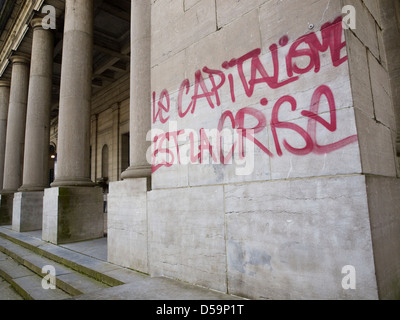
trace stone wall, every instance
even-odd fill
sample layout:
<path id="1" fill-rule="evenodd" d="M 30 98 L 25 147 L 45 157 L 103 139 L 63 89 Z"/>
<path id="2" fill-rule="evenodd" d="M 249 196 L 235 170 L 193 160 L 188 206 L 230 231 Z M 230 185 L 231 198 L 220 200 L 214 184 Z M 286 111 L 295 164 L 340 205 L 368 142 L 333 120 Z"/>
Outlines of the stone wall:
<path id="1" fill-rule="evenodd" d="M 398 87 L 400 83 L 400 61 L 398 52 L 400 48 L 400 35 L 398 27 L 398 18 L 399 8 L 396 1 L 346 1 L 357 9 L 357 29 L 345 32 L 349 50 L 350 72 L 358 133 L 359 137 L 363 172 L 366 176 L 368 200 L 374 256 L 379 295 L 381 299 L 398 299 L 400 292 L 400 260 L 399 241 L 396 236 L 400 231 L 399 202 L 399 187 L 397 178 L 399 174 L 399 163 L 396 154 L 396 144 L 399 151 L 399 105 L 400 101 Z"/>
<path id="2" fill-rule="evenodd" d="M 154 143 L 147 156 L 153 166 L 152 187 L 150 192 L 144 179 L 111 183 L 109 202 L 109 261 L 156 276 L 166 276 L 220 291 L 255 299 L 371 299 L 396 297 L 399 291 L 398 216 L 396 137 L 397 133 L 392 90 L 395 75 L 390 73 L 392 60 L 387 40 L 390 36 L 382 11 L 375 1 L 314 1 L 154 0 L 152 4 L 152 134 L 147 137 Z M 95 119 L 97 131 L 97 158 L 104 143 L 112 139 L 103 122 L 116 123 L 115 113 L 109 110 Z M 357 29 L 343 31 L 341 19 L 344 4 L 354 5 L 357 13 Z M 355 267 L 357 289 L 345 290 L 342 286 L 343 266 Z M 227 133 L 221 140 L 217 133 L 223 131 Z"/>

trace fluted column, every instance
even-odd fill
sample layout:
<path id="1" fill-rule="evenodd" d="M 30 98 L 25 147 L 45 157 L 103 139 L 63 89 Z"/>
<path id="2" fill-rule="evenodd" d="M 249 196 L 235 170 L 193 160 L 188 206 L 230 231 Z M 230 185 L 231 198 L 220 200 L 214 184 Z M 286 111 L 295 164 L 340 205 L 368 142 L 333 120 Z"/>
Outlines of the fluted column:
<path id="1" fill-rule="evenodd" d="M 4 163 L 5 157 L 6 138 L 7 128 L 7 123 L 9 103 L 10 89 L 10 82 L 2 80 L 0 83 L 0 192 L 3 188 Z"/>
<path id="2" fill-rule="evenodd" d="M 26 129 L 23 181 L 23 185 L 19 191 L 43 191 L 48 185 L 48 171 L 49 146 L 50 142 L 49 140 L 50 114 L 52 98 L 53 49 L 54 45 L 53 34 L 51 30 L 46 30 L 42 28 L 42 18 L 32 20 L 33 36 L 30 79 L 28 99 Z"/>
<path id="3" fill-rule="evenodd" d="M 4 172 L 3 193 L 15 193 L 22 184 L 23 161 L 25 134 L 26 118 L 27 102 L 29 78 L 29 60 L 24 57 L 18 56 L 11 57 L 12 67 L 12 72 L 8 118 L 6 144 L 5 161 Z"/>
<path id="4" fill-rule="evenodd" d="M 151 30 L 151 0 L 131 0 L 131 74 L 130 97 L 130 166 L 121 176 L 123 179 L 151 177 L 151 167 L 146 158 L 146 153 L 150 145 L 146 140 L 147 133 L 151 130 Z"/>
<path id="5" fill-rule="evenodd" d="M 93 184 L 90 178 L 90 130 L 91 108 L 92 65 L 93 53 L 93 0 L 66 0 L 63 52 L 63 59 L 61 75 L 59 122 L 58 151 L 58 170 L 56 180 L 51 187 L 72 186 L 92 186 Z"/>

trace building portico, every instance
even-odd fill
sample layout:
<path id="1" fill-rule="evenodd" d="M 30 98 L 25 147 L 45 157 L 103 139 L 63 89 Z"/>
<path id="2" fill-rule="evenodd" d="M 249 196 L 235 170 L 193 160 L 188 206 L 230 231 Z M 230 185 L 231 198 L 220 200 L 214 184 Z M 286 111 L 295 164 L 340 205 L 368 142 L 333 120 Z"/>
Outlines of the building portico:
<path id="1" fill-rule="evenodd" d="M 40 231 L 41 239 L 56 246 L 107 237 L 108 262 L 156 277 L 168 277 L 222 292 L 252 299 L 389 299 L 400 295 L 400 215 L 400 175 L 398 151 L 400 113 L 398 100 L 400 36 L 399 27 L 400 7 L 389 0 L 375 2 L 360 0 L 349 1 L 357 14 L 357 29 L 350 28 L 343 23 L 344 1 L 314 0 L 278 1 L 190 0 L 47 0 L 17 1 L 5 0 L 0 25 L 0 225 L 12 226 L 15 233 Z M 342 272 L 349 266 L 357 271 L 357 290 L 345 289 Z"/>

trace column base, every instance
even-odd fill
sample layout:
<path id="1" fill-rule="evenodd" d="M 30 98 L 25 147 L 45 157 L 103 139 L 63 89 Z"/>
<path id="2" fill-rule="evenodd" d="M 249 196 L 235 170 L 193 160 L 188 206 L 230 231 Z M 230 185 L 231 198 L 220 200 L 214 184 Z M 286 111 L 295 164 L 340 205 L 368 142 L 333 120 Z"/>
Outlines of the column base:
<path id="1" fill-rule="evenodd" d="M 114 182 L 109 184 L 108 205 L 108 261 L 112 263 L 126 267 L 146 273 L 149 271 L 148 262 L 148 254 L 147 250 L 148 246 L 147 209 L 147 181 L 148 179 L 145 178 L 141 179 L 130 179 L 118 182 Z"/>
<path id="2" fill-rule="evenodd" d="M 46 187 L 41 186 L 25 185 L 22 186 L 22 187 L 18 189 L 18 192 L 28 193 L 29 192 L 43 192 L 45 188 Z"/>
<path id="3" fill-rule="evenodd" d="M 56 244 L 63 244 L 102 238 L 104 234 L 103 197 L 101 188 L 73 187 L 54 187 L 56 188 L 46 189 L 44 193 L 43 208 L 43 225 L 42 236 L 43 240 Z"/>
<path id="4" fill-rule="evenodd" d="M 77 179 L 63 178 L 59 178 L 55 180 L 51 185 L 52 188 L 63 187 L 94 187 L 95 185 L 95 183 L 88 178 Z"/>
<path id="5" fill-rule="evenodd" d="M 0 217 L 0 226 L 7 226 L 12 224 L 13 209 L 13 205 L 14 193 L 3 192 L 1 196 Z"/>
<path id="6" fill-rule="evenodd" d="M 152 167 L 150 166 L 134 166 L 130 167 L 120 175 L 123 180 L 129 179 L 146 178 L 147 178 L 151 177 L 152 171 Z"/>
<path id="7" fill-rule="evenodd" d="M 17 232 L 26 232 L 40 230 L 42 229 L 43 207 L 43 201 L 44 191 L 39 191 L 37 192 L 19 192 L 14 195 L 13 206 L 12 229 Z"/>

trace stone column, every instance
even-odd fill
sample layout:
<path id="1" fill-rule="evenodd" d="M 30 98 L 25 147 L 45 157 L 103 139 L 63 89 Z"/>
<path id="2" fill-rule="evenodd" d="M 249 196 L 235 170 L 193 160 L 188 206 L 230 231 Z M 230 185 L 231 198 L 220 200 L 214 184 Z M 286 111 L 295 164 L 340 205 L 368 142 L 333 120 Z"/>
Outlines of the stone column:
<path id="1" fill-rule="evenodd" d="M 4 163 L 5 157 L 6 135 L 7 129 L 8 107 L 9 107 L 10 83 L 7 81 L 2 80 L 0 83 L 0 192 L 3 188 Z"/>
<path id="2" fill-rule="evenodd" d="M 61 77 L 58 143 L 58 173 L 56 179 L 52 186 L 56 187 L 63 186 L 93 186 L 90 176 L 90 133 L 92 84 L 93 52 L 93 0 L 66 0 L 63 52 L 63 59 Z"/>
<path id="3" fill-rule="evenodd" d="M 21 56 L 14 56 L 11 58 L 12 66 L 12 72 L 8 118 L 7 124 L 6 147 L 4 169 L 4 177 L 2 195 L 2 202 L 0 210 L 0 225 L 11 224 L 12 220 L 13 202 L 14 194 L 22 184 L 23 157 L 24 147 L 27 101 L 29 77 L 29 60 Z"/>
<path id="4" fill-rule="evenodd" d="M 147 134 L 151 129 L 151 6 L 151 0 L 131 0 L 131 75 L 130 98 L 130 166 L 121 176 L 124 181 L 110 183 L 108 201 L 108 261 L 147 273 L 149 272 L 148 257 L 148 251 L 147 209 L 146 203 L 151 174 L 151 167 L 146 158 L 146 153 L 150 145 L 146 140 Z M 123 230 L 119 227 L 122 222 L 124 226 Z M 125 217 L 130 217 L 128 224 Z"/>
<path id="5" fill-rule="evenodd" d="M 50 123 L 50 114 L 52 99 L 52 85 L 53 63 L 54 39 L 53 34 L 51 30 L 46 30 L 42 28 L 42 18 L 37 18 L 32 20 L 33 36 L 31 59 L 31 67 L 28 98 L 24 158 L 23 184 L 14 198 L 13 230 L 20 232 L 24 232 L 42 229 L 43 199 L 44 190 L 48 185 L 49 165 Z"/>
<path id="6" fill-rule="evenodd" d="M 103 201 L 101 188 L 94 188 L 94 184 L 90 178 L 90 135 L 92 71 L 93 65 L 93 0 L 65 0 L 65 18 L 63 48 L 63 58 L 61 78 L 58 143 L 58 152 L 57 175 L 51 189 L 46 189 L 43 204 L 43 230 L 42 235 L 44 240 L 58 244 L 98 238 L 103 236 Z"/>
<path id="7" fill-rule="evenodd" d="M 124 179 L 137 178 L 146 178 L 151 176 L 151 167 L 146 158 L 146 153 L 151 143 L 146 140 L 147 133 L 151 130 L 151 4 L 150 0 L 141 1 L 133 0 L 131 2 L 131 74 L 130 97 L 130 167 L 120 176 Z"/>

